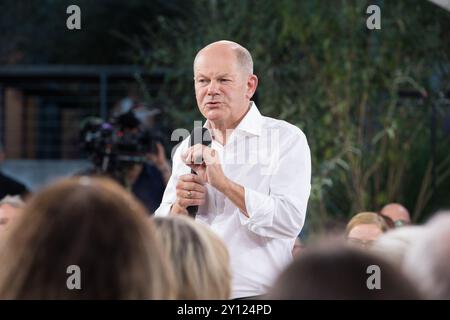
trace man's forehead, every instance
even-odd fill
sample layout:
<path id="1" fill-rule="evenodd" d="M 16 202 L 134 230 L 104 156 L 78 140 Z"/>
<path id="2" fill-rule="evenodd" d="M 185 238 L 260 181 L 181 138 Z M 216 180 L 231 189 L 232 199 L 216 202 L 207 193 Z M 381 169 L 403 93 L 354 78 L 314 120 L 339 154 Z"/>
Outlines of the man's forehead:
<path id="1" fill-rule="evenodd" d="M 201 55 L 197 58 L 194 66 L 194 70 L 195 74 L 202 74 L 207 75 L 211 74 L 218 75 L 233 75 L 237 73 L 237 68 L 236 59 L 224 56 Z"/>
<path id="2" fill-rule="evenodd" d="M 195 63 L 200 62 L 209 62 L 228 61 L 228 62 L 237 60 L 237 56 L 235 51 L 228 47 L 214 47 L 210 48 L 205 48 L 200 51 L 197 55 L 195 59 Z"/>

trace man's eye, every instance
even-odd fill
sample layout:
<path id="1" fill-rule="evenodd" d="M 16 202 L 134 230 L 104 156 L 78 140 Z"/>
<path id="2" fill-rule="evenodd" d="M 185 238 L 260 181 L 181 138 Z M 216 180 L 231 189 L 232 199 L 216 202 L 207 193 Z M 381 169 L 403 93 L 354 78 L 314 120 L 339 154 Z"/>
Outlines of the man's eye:
<path id="1" fill-rule="evenodd" d="M 197 81 L 199 84 L 203 84 L 207 83 L 207 80 L 206 79 L 200 79 Z"/>
<path id="2" fill-rule="evenodd" d="M 230 81 L 229 79 L 220 79 L 219 81 L 222 83 L 226 83 Z"/>

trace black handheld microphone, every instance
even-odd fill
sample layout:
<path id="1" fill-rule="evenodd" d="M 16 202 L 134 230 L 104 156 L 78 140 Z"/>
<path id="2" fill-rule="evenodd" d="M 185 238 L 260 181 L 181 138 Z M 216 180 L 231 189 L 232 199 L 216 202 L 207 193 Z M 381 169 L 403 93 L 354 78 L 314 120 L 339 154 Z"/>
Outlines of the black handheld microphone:
<path id="1" fill-rule="evenodd" d="M 203 127 L 195 127 L 192 131 L 190 137 L 190 142 L 189 147 L 193 146 L 197 144 L 201 144 L 209 147 L 211 145 L 211 141 L 212 141 L 211 135 L 208 129 Z M 190 206 L 186 208 L 188 212 L 191 217 L 195 218 L 196 215 L 198 210 L 198 206 Z M 191 173 L 196 174 L 194 170 L 191 169 Z M 201 161 L 203 162 L 203 158 Z"/>

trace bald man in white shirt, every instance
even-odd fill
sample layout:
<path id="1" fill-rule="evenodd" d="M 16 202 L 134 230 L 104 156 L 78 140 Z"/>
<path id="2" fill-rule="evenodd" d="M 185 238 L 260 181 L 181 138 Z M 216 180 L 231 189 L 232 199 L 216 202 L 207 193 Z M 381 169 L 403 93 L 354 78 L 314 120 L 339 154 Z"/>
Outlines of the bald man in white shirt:
<path id="1" fill-rule="evenodd" d="M 217 41 L 199 51 L 194 61 L 194 78 L 196 98 L 200 112 L 207 120 L 205 124 L 213 137 L 211 147 L 199 145 L 189 147 L 189 138 L 185 139 L 176 151 L 173 160 L 173 170 L 161 204 L 156 212 L 157 216 L 188 214 L 187 206 L 199 206 L 196 220 L 209 226 L 223 239 L 229 250 L 233 277 L 231 298 L 248 298 L 265 294 L 279 274 L 291 261 L 293 245 L 304 224 L 310 190 L 311 168 L 310 152 L 306 137 L 300 129 L 284 121 L 262 116 L 252 99 L 258 84 L 258 78 L 253 73 L 253 61 L 247 49 L 232 41 Z M 200 165 L 195 160 L 200 158 L 205 160 Z M 191 174 L 191 168 L 198 174 Z"/>

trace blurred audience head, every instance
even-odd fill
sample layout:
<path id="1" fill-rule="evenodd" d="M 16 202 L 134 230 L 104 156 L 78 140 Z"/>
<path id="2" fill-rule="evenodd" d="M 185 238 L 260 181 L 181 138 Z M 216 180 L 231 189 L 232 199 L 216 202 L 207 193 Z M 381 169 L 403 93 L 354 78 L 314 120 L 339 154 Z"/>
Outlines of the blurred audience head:
<path id="1" fill-rule="evenodd" d="M 406 253 L 404 264 L 404 268 L 406 272 L 417 284 L 426 298 L 431 299 L 441 299 L 450 300 L 450 211 L 437 213 L 425 226 L 424 235 L 414 243 L 410 250 Z"/>
<path id="2" fill-rule="evenodd" d="M 400 270 L 383 259 L 366 251 L 346 246 L 334 245 L 316 248 L 310 248 L 291 264 L 280 276 L 267 296 L 268 299 L 292 300 L 353 299 L 373 300 L 392 299 L 420 299 L 420 295 L 407 277 L 402 274 Z M 377 271 L 380 276 L 377 281 Z"/>
<path id="3" fill-rule="evenodd" d="M 6 227 L 10 227 L 12 223 L 16 221 L 22 210 L 24 203 L 19 196 L 6 196 L 0 200 L 0 231 L 4 230 Z"/>
<path id="4" fill-rule="evenodd" d="M 425 227 L 421 226 L 404 226 L 406 227 L 391 230 L 380 236 L 373 244 L 371 248 L 372 252 L 379 255 L 388 260 L 400 268 L 402 268 L 405 256 L 412 246 L 414 242 L 419 240 L 423 236 Z"/>
<path id="5" fill-rule="evenodd" d="M 350 243 L 365 247 L 370 245 L 380 236 L 389 229 L 389 225 L 387 223 L 385 219 L 378 214 L 374 212 L 362 212 L 355 215 L 348 223 L 346 229 L 346 236 L 349 242 Z"/>
<path id="6" fill-rule="evenodd" d="M 153 221 L 148 219 L 144 208 L 127 192 L 113 181 L 99 178 L 80 177 L 59 181 L 43 189 L 31 198 L 17 222 L 7 233 L 5 241 L 1 243 L 0 254 L 0 297 L 5 299 L 161 299 L 173 297 L 172 274 L 169 264 L 163 253 L 155 231 Z"/>
<path id="7" fill-rule="evenodd" d="M 386 205 L 380 211 L 381 215 L 388 217 L 394 222 L 396 228 L 397 227 L 398 227 L 410 224 L 411 222 L 409 211 L 403 206 L 401 204 L 395 203 L 391 203 Z"/>
<path id="8" fill-rule="evenodd" d="M 206 226 L 199 223 L 188 217 L 177 216 L 175 217 L 158 217 L 154 219 L 165 250 L 173 265 L 178 286 L 177 291 L 177 299 L 229 299 L 231 292 L 231 272 L 228 252 L 226 247 L 220 238 L 216 235 Z"/>

